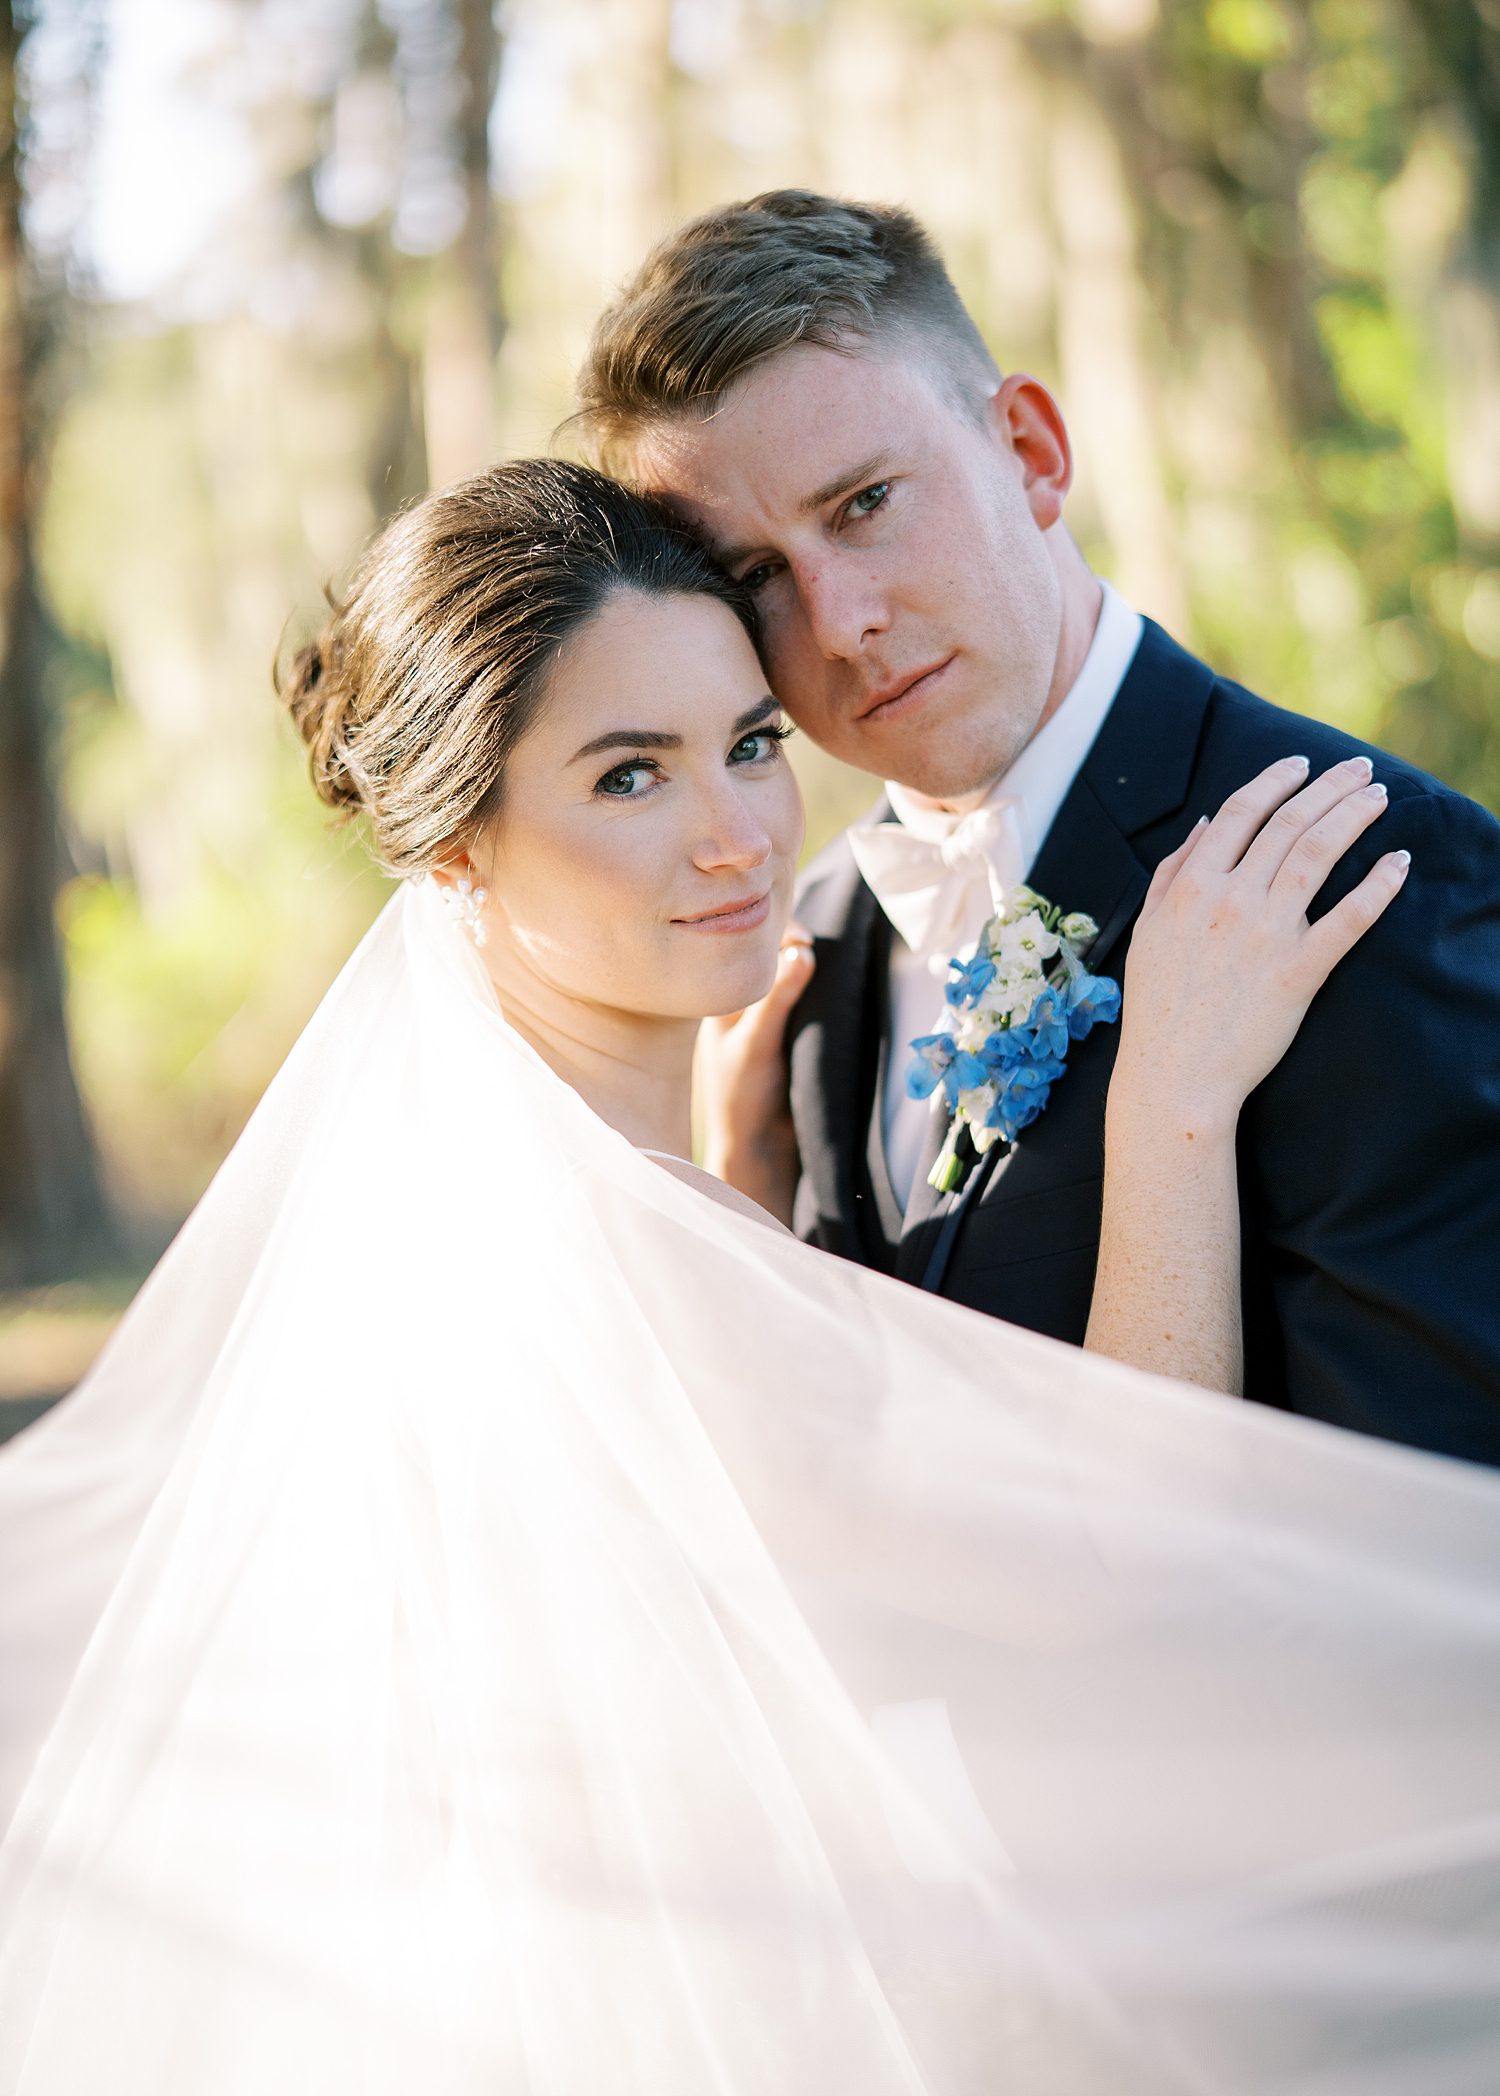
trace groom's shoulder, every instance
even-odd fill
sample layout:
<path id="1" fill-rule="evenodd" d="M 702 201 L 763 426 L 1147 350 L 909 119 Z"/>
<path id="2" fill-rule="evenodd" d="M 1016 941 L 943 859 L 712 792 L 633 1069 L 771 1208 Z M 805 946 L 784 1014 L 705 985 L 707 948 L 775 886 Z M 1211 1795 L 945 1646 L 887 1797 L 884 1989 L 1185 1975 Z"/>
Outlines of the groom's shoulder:
<path id="1" fill-rule="evenodd" d="M 1279 758 L 1299 754 L 1308 756 L 1314 774 L 1358 754 L 1371 759 L 1377 779 L 1388 788 L 1393 812 L 1404 804 L 1404 812 L 1430 828 L 1451 830 L 1495 855 L 1496 877 L 1500 879 L 1500 823 L 1481 805 L 1408 761 L 1348 729 L 1275 703 L 1204 665 L 1211 682 L 1198 754 L 1196 787 L 1199 796 L 1226 795 Z"/>

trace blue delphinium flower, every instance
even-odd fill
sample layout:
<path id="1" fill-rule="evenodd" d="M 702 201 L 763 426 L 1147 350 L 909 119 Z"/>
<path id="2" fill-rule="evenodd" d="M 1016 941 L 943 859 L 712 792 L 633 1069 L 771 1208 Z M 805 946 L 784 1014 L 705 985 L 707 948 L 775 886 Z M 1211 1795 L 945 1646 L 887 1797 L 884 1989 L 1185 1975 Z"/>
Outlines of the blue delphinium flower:
<path id="1" fill-rule="evenodd" d="M 980 951 L 968 963 L 955 958 L 948 963 L 953 979 L 945 993 L 947 1003 L 952 1010 L 961 1010 L 972 1007 L 990 986 L 996 975 L 996 963 L 992 956 Z"/>
<path id="2" fill-rule="evenodd" d="M 1052 1081 L 1039 1066 L 1027 1060 L 1015 1064 L 1004 1073 L 984 1125 L 995 1130 L 1007 1140 L 1014 1140 L 1017 1133 L 1035 1121 L 1046 1106 Z"/>
<path id="3" fill-rule="evenodd" d="M 1082 973 L 1068 984 L 1065 990 L 1067 1031 L 1074 1040 L 1085 1038 L 1094 1025 L 1113 1023 L 1119 1016 L 1121 1000 L 1118 984 L 1111 979 Z"/>
<path id="4" fill-rule="evenodd" d="M 980 1054 L 992 1078 L 1029 1058 L 1031 1045 L 1028 1037 L 1021 1027 L 1012 1026 L 992 1031 L 982 1046 Z"/>
<path id="5" fill-rule="evenodd" d="M 945 1083 L 951 1086 L 950 1098 L 955 1102 L 959 1093 L 977 1088 L 990 1080 L 990 1068 L 982 1053 L 977 1055 L 965 1050 L 959 1050 L 945 1074 Z"/>
<path id="6" fill-rule="evenodd" d="M 1070 1033 L 1069 1010 L 1062 991 L 1049 985 L 1036 999 L 1025 1019 L 1010 1030 L 1024 1037 L 1032 1044 L 1029 1052 L 1035 1057 L 1061 1060 L 1066 1057 Z"/>
<path id="7" fill-rule="evenodd" d="M 923 1036 L 912 1041 L 913 1059 L 905 1072 L 905 1088 L 907 1096 L 914 1099 L 924 1099 L 930 1096 L 940 1081 L 944 1081 L 956 1054 L 956 1045 L 951 1034 Z"/>
<path id="8" fill-rule="evenodd" d="M 1081 952 L 1098 937 L 1094 920 L 1079 912 L 1065 918 L 1029 890 L 1016 890 L 987 927 L 971 960 L 951 959 L 945 1000 L 954 1031 L 916 1039 L 905 1080 L 908 1097 L 927 1100 L 940 1090 L 953 1119 L 927 1182 L 944 1193 L 961 1185 L 970 1157 L 960 1154 L 960 1138 L 966 1129 L 980 1155 L 1000 1139 L 1012 1141 L 1046 1109 L 1052 1087 L 1065 1073 L 1071 1043 L 1119 1017 L 1122 1000 L 1117 982 L 1087 972 Z"/>
<path id="9" fill-rule="evenodd" d="M 1059 1052 L 1052 1052 L 1056 1046 L 1055 1035 L 1050 1028 L 1043 1043 L 1023 1022 L 991 1033 L 979 1052 L 989 1082 L 999 1081 L 1010 1070 L 1024 1065 L 1041 1069 L 1049 1079 L 1061 1072 L 1068 1039 L 1064 1030 Z"/>
<path id="10" fill-rule="evenodd" d="M 1034 1030 L 1029 1021 L 994 1031 L 983 1044 L 978 1058 L 992 1096 L 983 1124 L 1010 1140 L 1022 1128 L 1034 1121 L 1045 1107 L 1053 1083 L 1064 1073 L 1068 1039 L 1066 1027 L 1049 1008 L 1043 1010 L 1041 1029 Z M 978 1089 L 965 1081 L 964 1089 Z"/>

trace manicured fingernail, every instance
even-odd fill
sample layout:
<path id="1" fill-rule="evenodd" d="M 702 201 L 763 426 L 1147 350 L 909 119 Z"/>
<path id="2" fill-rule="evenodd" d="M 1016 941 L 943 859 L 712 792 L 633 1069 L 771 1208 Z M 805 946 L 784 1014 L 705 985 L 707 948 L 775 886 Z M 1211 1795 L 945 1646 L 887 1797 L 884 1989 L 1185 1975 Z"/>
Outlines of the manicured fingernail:
<path id="1" fill-rule="evenodd" d="M 1404 872 L 1411 865 L 1411 853 L 1403 848 L 1392 855 Z"/>
<path id="2" fill-rule="evenodd" d="M 1383 803 L 1387 798 L 1387 788 L 1382 784 L 1377 782 L 1364 788 L 1361 797 L 1368 802 L 1377 803 Z"/>
<path id="3" fill-rule="evenodd" d="M 1361 755 L 1347 761 L 1349 771 L 1356 776 L 1368 777 L 1372 774 L 1373 766 L 1369 758 Z"/>
<path id="4" fill-rule="evenodd" d="M 1305 755 L 1295 755 L 1285 760 L 1290 765 L 1302 770 L 1310 770 L 1310 759 Z"/>

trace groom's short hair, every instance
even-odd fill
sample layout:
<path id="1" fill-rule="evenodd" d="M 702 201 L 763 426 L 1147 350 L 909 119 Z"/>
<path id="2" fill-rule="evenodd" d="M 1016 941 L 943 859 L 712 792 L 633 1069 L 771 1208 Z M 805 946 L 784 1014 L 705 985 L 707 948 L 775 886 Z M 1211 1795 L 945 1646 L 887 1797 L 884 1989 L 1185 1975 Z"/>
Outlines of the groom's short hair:
<path id="1" fill-rule="evenodd" d="M 705 213 L 662 241 L 599 319 L 579 377 L 577 422 L 600 462 L 625 469 L 630 439 L 663 420 L 710 413 L 736 381 L 764 360 L 798 344 L 840 349 L 900 333 L 925 339 L 956 402 L 975 412 L 997 383 L 995 362 L 960 298 L 933 240 L 912 214 L 898 207 L 847 202 L 803 190 L 782 189 Z"/>

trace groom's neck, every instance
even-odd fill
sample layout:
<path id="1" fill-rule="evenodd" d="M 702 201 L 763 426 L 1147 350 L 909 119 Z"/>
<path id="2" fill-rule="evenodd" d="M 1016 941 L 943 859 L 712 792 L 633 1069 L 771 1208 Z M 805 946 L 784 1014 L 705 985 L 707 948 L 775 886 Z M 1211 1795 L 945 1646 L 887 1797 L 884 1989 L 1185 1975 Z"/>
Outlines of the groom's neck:
<path id="1" fill-rule="evenodd" d="M 1100 584 L 1068 533 L 1059 525 L 1048 537 L 1048 545 L 1058 574 L 1061 603 L 1059 636 L 1052 674 L 1044 704 L 1025 742 L 1011 754 L 1005 767 L 963 793 L 927 804 L 944 813 L 965 815 L 984 803 L 1011 766 L 1059 710 L 1076 683 L 1095 636 L 1104 602 Z"/>

